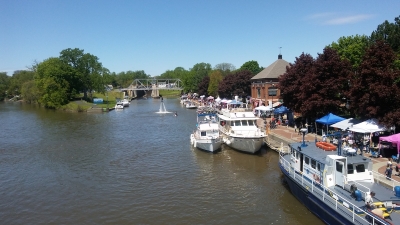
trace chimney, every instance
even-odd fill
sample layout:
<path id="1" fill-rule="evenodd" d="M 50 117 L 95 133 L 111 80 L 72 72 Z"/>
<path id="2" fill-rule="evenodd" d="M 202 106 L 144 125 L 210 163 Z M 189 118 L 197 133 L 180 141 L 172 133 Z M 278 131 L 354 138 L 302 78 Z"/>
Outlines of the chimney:
<path id="1" fill-rule="evenodd" d="M 278 56 L 278 59 L 282 59 L 282 55 L 280 53 Z"/>

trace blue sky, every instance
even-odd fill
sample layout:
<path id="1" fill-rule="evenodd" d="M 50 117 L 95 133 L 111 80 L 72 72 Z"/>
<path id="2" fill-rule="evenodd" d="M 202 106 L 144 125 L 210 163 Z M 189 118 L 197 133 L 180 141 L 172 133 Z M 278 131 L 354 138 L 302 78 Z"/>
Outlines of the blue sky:
<path id="1" fill-rule="evenodd" d="M 305 1 L 229 0 L 77 0 L 57 1 L 53 0 L 0 0 L 0 72 L 7 72 L 10 76 L 14 70 L 27 69 L 35 60 L 40 62 L 50 57 L 58 57 L 61 51 L 68 48 L 78 48 L 98 57 L 101 63 L 112 72 L 144 70 L 148 74 L 155 76 L 179 66 L 188 69 L 201 62 L 210 63 L 212 67 L 220 63 L 232 63 L 237 69 L 247 61 L 254 60 L 265 68 L 276 60 L 280 50 L 285 60 L 292 63 L 303 52 L 316 57 L 326 45 L 336 42 L 341 36 L 362 35 L 369 35 L 384 21 L 394 22 L 394 18 L 400 15 L 400 0 L 374 1 L 367 0 L 359 1 L 338 0 L 334 1 L 319 1 L 313 0 Z"/>

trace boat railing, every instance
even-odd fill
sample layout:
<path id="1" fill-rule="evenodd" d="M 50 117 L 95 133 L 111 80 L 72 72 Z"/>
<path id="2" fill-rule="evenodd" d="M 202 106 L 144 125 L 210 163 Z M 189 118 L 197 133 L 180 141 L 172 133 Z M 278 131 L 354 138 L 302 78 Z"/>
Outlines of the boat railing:
<path id="1" fill-rule="evenodd" d="M 325 187 L 315 180 L 303 175 L 303 173 L 292 166 L 290 162 L 285 159 L 283 155 L 280 154 L 280 164 L 293 179 L 304 188 L 318 198 L 328 205 L 333 209 L 350 220 L 355 224 L 391 224 L 375 215 L 360 208 L 348 201 L 335 192 Z M 369 216 L 369 220 L 366 219 L 367 214 Z"/>
<path id="2" fill-rule="evenodd" d="M 396 186 L 400 186 L 400 182 L 397 181 L 391 178 L 387 178 L 386 176 L 375 171 L 372 171 L 374 179 L 374 180 L 376 183 L 380 183 L 391 187 L 394 192 L 395 185 Z"/>

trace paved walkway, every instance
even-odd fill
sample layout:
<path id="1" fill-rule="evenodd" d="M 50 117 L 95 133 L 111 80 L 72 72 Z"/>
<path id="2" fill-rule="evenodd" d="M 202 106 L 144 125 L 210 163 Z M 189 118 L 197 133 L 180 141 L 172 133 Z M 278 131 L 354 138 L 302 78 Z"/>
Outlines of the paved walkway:
<path id="1" fill-rule="evenodd" d="M 303 138 L 301 134 L 296 133 L 293 127 L 279 126 L 277 126 L 277 128 L 270 130 L 270 134 L 276 136 L 277 136 L 288 141 L 289 142 L 302 142 Z M 386 169 L 387 163 L 389 159 L 387 158 L 372 158 L 370 153 L 364 153 L 365 157 L 370 157 L 373 163 L 373 171 L 377 172 L 383 175 L 384 175 Z M 322 137 L 319 135 L 318 135 L 310 133 L 306 134 L 304 138 L 305 142 L 315 142 L 316 137 L 318 141 L 322 141 Z M 396 180 L 396 181 L 400 182 L 400 177 L 395 175 L 398 173 L 394 170 L 393 169 L 392 179 Z M 258 119 L 257 124 L 261 127 L 263 127 L 264 123 L 263 119 Z M 395 161 L 392 165 L 396 165 Z M 268 123 L 269 119 L 267 119 Z"/>

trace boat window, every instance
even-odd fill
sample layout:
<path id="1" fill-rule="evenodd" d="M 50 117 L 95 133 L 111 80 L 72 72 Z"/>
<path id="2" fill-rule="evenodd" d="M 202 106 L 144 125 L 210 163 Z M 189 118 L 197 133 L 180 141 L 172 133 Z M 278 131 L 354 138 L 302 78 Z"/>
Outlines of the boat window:
<path id="1" fill-rule="evenodd" d="M 206 136 L 206 131 L 202 131 L 201 134 L 201 136 Z"/>
<path id="2" fill-rule="evenodd" d="M 295 152 L 292 148 L 291 150 L 292 156 L 295 157 Z"/>
<path id="3" fill-rule="evenodd" d="M 242 121 L 242 126 L 247 126 L 248 124 L 247 125 L 247 120 L 242 120 L 241 123 Z"/>
<path id="4" fill-rule="evenodd" d="M 321 167 L 320 163 L 317 163 L 317 170 L 320 171 L 321 171 L 320 165 Z"/>
<path id="5" fill-rule="evenodd" d="M 311 159 L 311 167 L 314 169 L 316 169 L 316 161 L 313 159 Z"/>
<path id="6" fill-rule="evenodd" d="M 353 174 L 354 172 L 353 165 L 352 164 L 348 164 L 347 167 L 347 173 L 349 174 Z"/>
<path id="7" fill-rule="evenodd" d="M 234 126 L 234 121 L 231 121 L 231 126 Z"/>
<path id="8" fill-rule="evenodd" d="M 235 121 L 235 126 L 241 126 L 241 121 Z"/>
<path id="9" fill-rule="evenodd" d="M 300 152 L 297 152 L 296 150 L 296 159 L 299 159 L 300 157 Z"/>
<path id="10" fill-rule="evenodd" d="M 343 169 L 342 166 L 343 168 L 342 164 L 341 164 L 338 162 L 336 162 L 336 171 L 342 173 Z"/>
<path id="11" fill-rule="evenodd" d="M 254 126 L 254 121 L 253 120 L 249 120 L 248 122 L 249 126 Z"/>
<path id="12" fill-rule="evenodd" d="M 360 165 L 356 165 L 356 169 L 357 173 L 361 173 L 366 171 L 365 170 L 364 164 L 358 164 Z"/>
<path id="13" fill-rule="evenodd" d="M 309 164 L 309 158 L 307 157 L 305 157 L 305 162 L 308 166 Z"/>

